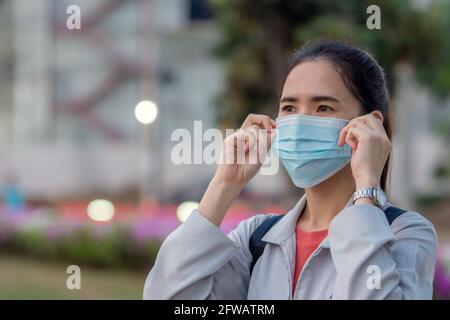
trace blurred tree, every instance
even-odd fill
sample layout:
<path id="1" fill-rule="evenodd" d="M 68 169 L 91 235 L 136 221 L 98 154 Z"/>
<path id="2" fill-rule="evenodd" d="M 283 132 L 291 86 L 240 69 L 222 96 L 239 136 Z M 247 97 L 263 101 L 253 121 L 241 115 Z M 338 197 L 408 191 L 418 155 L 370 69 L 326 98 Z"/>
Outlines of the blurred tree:
<path id="1" fill-rule="evenodd" d="M 391 92 L 395 90 L 393 81 L 389 81 L 393 74 L 394 66 L 399 62 L 407 62 L 415 67 L 418 79 L 436 93 L 442 96 L 446 94 L 450 88 L 450 57 L 448 53 L 450 48 L 448 33 L 450 17 L 450 1 L 437 0 L 424 7 L 419 7 L 409 0 L 353 0 L 343 1 L 321 0 L 260 0 L 256 2 L 252 0 L 210 0 L 222 33 L 222 40 L 215 53 L 226 58 L 229 63 L 227 84 L 224 94 L 219 100 L 219 114 L 222 125 L 229 127 L 238 127 L 248 113 L 263 113 L 273 116 L 277 113 L 278 92 L 282 84 L 286 62 L 291 52 L 308 40 L 320 38 L 342 39 L 370 51 L 385 69 L 390 85 Z M 368 5 L 377 4 L 381 9 L 381 30 L 368 30 L 365 22 L 369 16 L 366 12 Z"/>

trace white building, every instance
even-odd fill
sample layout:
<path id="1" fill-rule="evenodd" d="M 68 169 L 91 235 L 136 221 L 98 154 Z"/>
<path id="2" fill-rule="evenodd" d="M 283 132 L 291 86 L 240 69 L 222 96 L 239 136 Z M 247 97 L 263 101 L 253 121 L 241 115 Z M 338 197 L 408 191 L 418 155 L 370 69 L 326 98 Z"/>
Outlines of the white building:
<path id="1" fill-rule="evenodd" d="M 204 17 L 200 1 L 160 0 L 133 1 L 115 0 L 90 1 L 86 0 L 43 0 L 31 2 L 27 0 L 2 1 L 2 43 L 6 41 L 14 55 L 13 75 L 2 78 L 2 83 L 11 86 L 9 90 L 3 85 L 0 129 L 2 133 L 0 150 L 3 159 L 0 170 L 2 176 L 13 170 L 28 196 L 49 199 L 77 197 L 94 193 L 115 194 L 144 185 L 153 195 L 166 196 L 185 185 L 194 185 L 208 179 L 213 169 L 199 166 L 179 167 L 172 165 L 170 158 L 170 135 L 173 129 L 181 127 L 192 128 L 193 120 L 202 120 L 205 128 L 215 126 L 215 111 L 214 100 L 222 88 L 225 74 L 224 65 L 212 57 L 210 52 L 217 40 L 214 22 Z M 135 120 L 134 109 L 139 100 L 154 100 L 159 106 L 158 119 L 148 128 L 144 128 Z M 73 12 L 66 13 L 70 5 L 79 6 L 81 14 L 81 30 L 67 30 L 66 21 Z"/>

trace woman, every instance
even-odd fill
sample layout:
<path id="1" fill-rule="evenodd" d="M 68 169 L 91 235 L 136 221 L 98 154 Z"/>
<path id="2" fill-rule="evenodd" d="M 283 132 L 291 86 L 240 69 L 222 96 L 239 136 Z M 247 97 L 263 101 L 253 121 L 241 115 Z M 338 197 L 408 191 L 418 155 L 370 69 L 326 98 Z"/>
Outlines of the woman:
<path id="1" fill-rule="evenodd" d="M 278 219 L 276 214 L 260 214 L 243 221 L 227 237 L 219 228 L 228 207 L 259 169 L 261 164 L 220 164 L 198 207 L 184 223 L 166 238 L 145 284 L 144 298 L 155 299 L 431 299 L 436 249 L 436 236 L 432 224 L 416 212 L 397 209 L 386 201 L 383 190 L 386 186 L 390 150 L 391 126 L 386 82 L 381 68 L 367 52 L 339 42 L 319 41 L 304 46 L 295 55 L 289 68 L 281 93 L 277 122 L 264 115 L 249 115 L 242 126 L 242 130 L 226 139 L 223 147 L 244 148 L 247 153 L 251 148 L 249 139 L 245 139 L 243 133 L 255 137 L 257 129 L 266 129 L 272 142 L 275 127 L 278 133 L 273 146 L 295 185 L 305 189 L 305 194 L 292 210 Z"/>

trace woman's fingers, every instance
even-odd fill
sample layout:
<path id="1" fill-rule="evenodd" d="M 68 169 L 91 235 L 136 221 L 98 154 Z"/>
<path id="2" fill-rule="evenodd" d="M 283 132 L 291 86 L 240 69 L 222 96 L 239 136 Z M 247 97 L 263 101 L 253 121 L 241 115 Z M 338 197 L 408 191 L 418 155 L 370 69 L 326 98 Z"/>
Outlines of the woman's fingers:
<path id="1" fill-rule="evenodd" d="M 257 145 L 259 131 L 259 127 L 256 125 L 251 125 L 250 127 L 243 129 L 243 130 L 245 137 L 246 144 L 245 145 L 245 152 L 248 152 L 249 150 L 253 150 Z"/>
<path id="2" fill-rule="evenodd" d="M 368 115 L 361 116 L 353 119 L 341 130 L 340 135 L 338 141 L 338 145 L 341 146 L 346 142 L 346 136 L 350 128 L 354 128 L 372 133 L 373 134 L 385 134 L 384 128 L 380 120 L 371 114 L 366 114 Z"/>
<path id="3" fill-rule="evenodd" d="M 240 128 L 248 135 L 245 139 L 245 150 L 246 154 L 249 150 L 255 150 L 258 154 L 258 158 L 260 157 L 259 153 L 262 151 L 266 152 L 270 147 L 273 140 L 276 126 L 276 122 L 269 117 L 265 115 L 253 114 L 249 114 L 244 122 Z"/>
<path id="4" fill-rule="evenodd" d="M 384 130 L 383 123 L 383 117 L 380 111 L 375 111 L 360 117 L 359 117 L 355 119 L 359 119 L 370 126 L 372 129 L 377 130 Z"/>
<path id="5" fill-rule="evenodd" d="M 370 131 L 374 130 L 367 124 L 360 120 L 356 121 L 352 121 L 346 125 L 343 129 L 341 129 L 340 135 L 338 141 L 338 145 L 341 146 L 347 141 L 347 136 L 351 128 L 356 129 Z M 356 120 L 356 119 L 357 118 L 353 119 Z"/>
<path id="6" fill-rule="evenodd" d="M 260 115 L 250 114 L 246 119 L 240 129 L 227 138 L 225 143 L 226 147 L 226 155 L 227 163 L 241 164 L 248 163 L 254 163 L 255 159 L 259 160 L 266 155 L 261 153 L 267 153 L 275 136 L 275 130 L 276 125 L 275 121 L 264 115 Z"/>
<path id="7" fill-rule="evenodd" d="M 273 120 L 269 117 L 265 115 L 253 114 L 249 114 L 244 122 L 241 127 L 241 129 L 244 129 L 251 126 L 252 125 L 256 125 L 260 128 L 263 128 L 270 132 L 276 127 L 276 124 L 274 120 Z"/>
<path id="8" fill-rule="evenodd" d="M 352 150 L 356 150 L 356 149 L 358 142 L 358 136 L 360 136 L 358 133 L 356 128 L 354 127 L 350 127 L 352 128 L 349 128 L 345 137 L 345 143 L 349 145 L 350 146 Z"/>
<path id="9" fill-rule="evenodd" d="M 346 136 L 351 127 L 349 122 L 345 127 L 341 129 L 338 141 L 338 144 L 339 146 L 343 146 L 345 142 Z"/>
<path id="10" fill-rule="evenodd" d="M 345 127 L 341 130 L 338 142 L 338 145 L 341 146 L 345 143 L 349 145 L 353 150 L 355 150 L 359 142 L 366 141 L 370 141 L 370 143 L 376 142 L 380 142 L 390 146 L 390 142 L 382 125 L 381 124 L 381 128 L 377 128 L 375 129 L 362 119 L 355 118 Z M 374 120 L 379 122 L 379 120 L 375 119 Z"/>
<path id="11" fill-rule="evenodd" d="M 225 140 L 224 147 L 225 147 L 224 152 L 224 163 L 229 164 L 233 164 L 237 163 L 237 159 L 239 151 L 237 150 L 243 150 L 245 147 L 245 136 L 243 131 L 239 130 L 226 138 Z M 239 152 L 242 153 L 244 152 Z"/>
<path id="12" fill-rule="evenodd" d="M 355 125 L 350 127 L 345 137 L 345 143 L 346 143 L 354 150 L 355 150 L 359 142 L 360 142 L 369 138 L 368 137 L 373 134 L 372 131 L 367 125 L 363 126 L 360 123 L 359 125 Z"/>
<path id="13" fill-rule="evenodd" d="M 273 140 L 275 135 L 275 131 L 268 133 L 265 129 L 261 129 L 258 125 L 252 125 L 245 129 L 241 129 L 233 135 L 234 139 L 232 142 L 234 155 L 233 154 L 233 159 L 235 159 L 237 164 L 245 164 L 243 163 L 255 164 L 265 158 Z"/>

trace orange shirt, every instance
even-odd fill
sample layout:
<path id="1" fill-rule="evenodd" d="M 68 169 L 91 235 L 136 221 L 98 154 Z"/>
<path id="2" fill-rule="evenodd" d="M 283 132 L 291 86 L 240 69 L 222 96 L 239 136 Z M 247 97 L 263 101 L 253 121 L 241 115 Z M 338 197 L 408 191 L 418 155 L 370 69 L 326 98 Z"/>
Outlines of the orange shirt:
<path id="1" fill-rule="evenodd" d="M 311 232 L 307 232 L 303 230 L 297 225 L 296 230 L 296 260 L 294 278 L 293 293 L 295 290 L 299 276 L 304 265 L 309 257 L 328 234 L 328 230 L 323 230 Z"/>

